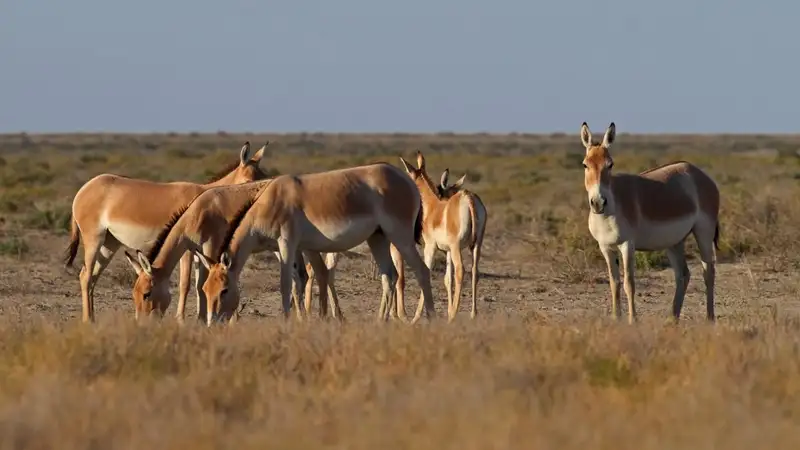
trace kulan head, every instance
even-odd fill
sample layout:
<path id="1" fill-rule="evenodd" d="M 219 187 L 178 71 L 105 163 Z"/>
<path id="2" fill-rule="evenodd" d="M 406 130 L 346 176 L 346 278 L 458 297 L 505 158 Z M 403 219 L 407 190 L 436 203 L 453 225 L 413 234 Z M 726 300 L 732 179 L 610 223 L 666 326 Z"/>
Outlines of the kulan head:
<path id="1" fill-rule="evenodd" d="M 124 255 L 137 274 L 137 278 L 134 284 L 132 292 L 134 303 L 136 317 L 138 321 L 140 316 L 148 316 L 155 310 L 160 316 L 165 312 L 170 303 L 169 282 L 156 283 L 155 281 L 160 269 L 152 266 L 151 263 L 141 251 L 137 250 L 135 258 L 126 251 Z"/>
<path id="2" fill-rule="evenodd" d="M 426 171 L 425 159 L 422 153 L 418 149 L 417 154 L 417 165 L 416 167 L 412 164 L 406 161 L 404 158 L 400 157 L 401 162 L 408 174 L 418 187 L 419 188 L 426 186 L 434 193 L 438 193 L 438 189 L 431 180 Z"/>
<path id="3" fill-rule="evenodd" d="M 240 300 L 240 295 L 231 271 L 232 261 L 227 251 L 221 254 L 219 262 L 214 262 L 209 258 L 201 253 L 195 254 L 208 271 L 208 275 L 202 287 L 207 300 L 207 325 L 211 326 L 214 322 L 229 321 L 235 321 L 238 317 L 238 308 Z"/>
<path id="4" fill-rule="evenodd" d="M 598 214 L 604 214 L 613 213 L 614 206 L 611 191 L 611 170 L 613 166 L 613 160 L 609 150 L 615 138 L 615 125 L 613 121 L 608 127 L 600 143 L 593 141 L 591 132 L 586 122 L 582 123 L 580 131 L 581 140 L 586 150 L 585 157 L 583 161 L 585 176 L 585 186 L 588 196 L 588 200 L 591 213 Z"/>
<path id="5" fill-rule="evenodd" d="M 250 142 L 248 140 L 241 149 L 240 154 L 240 159 L 238 165 L 228 173 L 218 179 L 217 182 L 224 180 L 227 184 L 241 184 L 268 178 L 268 174 L 260 168 L 260 163 L 270 142 L 268 141 L 256 152 L 251 154 Z"/>
<path id="6" fill-rule="evenodd" d="M 466 179 L 466 173 L 454 183 L 448 186 L 449 168 L 446 168 L 441 175 L 440 184 L 437 188 L 437 195 L 442 199 L 447 199 L 451 197 L 461 190 Z"/>

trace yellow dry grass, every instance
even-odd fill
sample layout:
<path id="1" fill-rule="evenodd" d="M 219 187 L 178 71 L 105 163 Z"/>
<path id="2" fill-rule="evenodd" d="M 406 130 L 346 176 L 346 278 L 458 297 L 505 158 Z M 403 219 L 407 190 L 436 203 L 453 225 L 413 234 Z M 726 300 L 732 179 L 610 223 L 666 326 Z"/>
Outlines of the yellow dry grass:
<path id="1" fill-rule="evenodd" d="M 0 327 L 0 442 L 3 448 L 79 449 L 280 448 L 375 448 L 454 449 L 477 448 L 712 449 L 794 448 L 800 433 L 800 352 L 797 322 L 766 317 L 738 326 L 670 326 L 652 322 L 633 327 L 600 321 L 568 324 L 497 316 L 474 323 L 432 323 L 416 328 L 360 322 L 341 327 L 331 323 L 283 324 L 277 320 L 251 321 L 228 331 L 170 325 L 134 326 L 127 320 L 110 320 L 94 328 L 46 323 L 3 323 Z"/>

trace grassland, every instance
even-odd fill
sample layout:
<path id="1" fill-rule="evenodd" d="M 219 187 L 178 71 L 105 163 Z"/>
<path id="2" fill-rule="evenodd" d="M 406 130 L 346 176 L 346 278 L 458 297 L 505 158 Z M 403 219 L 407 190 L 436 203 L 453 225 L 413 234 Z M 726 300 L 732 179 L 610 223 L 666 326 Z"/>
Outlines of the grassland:
<path id="1" fill-rule="evenodd" d="M 667 325 L 674 282 L 663 253 L 637 254 L 637 305 L 642 321 L 634 326 L 610 322 L 607 280 L 603 261 L 586 227 L 587 210 L 582 181 L 582 150 L 577 135 L 435 135 L 235 134 L 187 135 L 0 135 L 0 448 L 439 448 L 578 448 L 653 449 L 676 448 L 793 448 L 800 439 L 799 275 L 800 255 L 800 136 L 678 135 L 617 135 L 614 170 L 635 172 L 676 159 L 687 159 L 706 169 L 719 184 L 723 197 L 717 296 L 718 324 L 704 324 L 703 288 L 693 240 L 688 247 L 692 277 L 684 308 L 684 320 L 677 326 Z M 478 321 L 470 322 L 464 309 L 455 324 L 444 324 L 441 254 L 433 273 L 439 318 L 417 327 L 374 323 L 380 290 L 368 257 L 343 259 L 336 285 L 348 323 L 283 323 L 278 317 L 276 266 L 271 254 L 253 255 L 241 283 L 248 305 L 239 327 L 209 330 L 191 323 L 179 328 L 170 316 L 162 323 L 132 324 L 131 269 L 117 256 L 96 288 L 98 325 L 81 327 L 77 273 L 60 267 L 72 196 L 91 177 L 104 171 L 157 180 L 204 180 L 235 159 L 245 139 L 256 145 L 271 139 L 270 153 L 261 165 L 273 173 L 311 172 L 381 160 L 399 165 L 398 154 L 409 158 L 422 149 L 434 177 L 449 166 L 452 180 L 467 172 L 467 186 L 482 196 L 490 215 L 481 272 Z M 412 275 L 407 287 L 413 300 L 419 292 Z"/>

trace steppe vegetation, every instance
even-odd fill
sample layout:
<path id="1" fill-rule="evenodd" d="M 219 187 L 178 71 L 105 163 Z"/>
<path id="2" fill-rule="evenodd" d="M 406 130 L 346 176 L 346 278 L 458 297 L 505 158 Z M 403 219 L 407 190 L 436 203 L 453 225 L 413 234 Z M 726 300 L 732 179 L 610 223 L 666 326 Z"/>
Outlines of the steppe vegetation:
<path id="1" fill-rule="evenodd" d="M 800 135 L 629 135 L 621 131 L 613 150 L 616 171 L 636 172 L 679 158 L 705 169 L 719 184 L 722 196 L 716 325 L 705 324 L 703 288 L 693 240 L 687 245 L 692 276 L 681 323 L 667 324 L 673 289 L 672 273 L 663 252 L 637 254 L 639 325 L 611 321 L 605 265 L 586 225 L 587 211 L 581 163 L 583 152 L 577 133 L 544 135 L 277 134 L 51 135 L 7 134 L 0 141 L 0 448 L 282 448 L 593 448 L 600 449 L 729 448 L 794 448 L 800 439 L 800 225 Z M 438 318 L 414 327 L 375 323 L 380 287 L 367 256 L 342 260 L 336 284 L 347 324 L 318 321 L 283 323 L 279 316 L 277 265 L 269 253 L 252 257 L 241 283 L 248 304 L 237 327 L 208 329 L 190 321 L 181 328 L 170 315 L 159 323 L 134 324 L 130 292 L 134 274 L 119 254 L 96 289 L 98 324 L 81 325 L 77 268 L 65 271 L 60 262 L 66 242 L 72 196 L 85 181 L 103 171 L 160 181 L 204 181 L 235 160 L 245 139 L 257 146 L 272 141 L 261 167 L 275 174 L 319 171 L 384 160 L 400 167 L 399 154 L 411 160 L 417 149 L 424 151 L 432 175 L 449 167 L 452 181 L 467 172 L 466 188 L 478 192 L 490 212 L 481 268 L 480 318 L 471 322 L 465 308 L 452 325 L 444 321 L 443 255 L 438 255 L 433 280 Z M 407 294 L 415 304 L 418 290 L 412 281 Z"/>

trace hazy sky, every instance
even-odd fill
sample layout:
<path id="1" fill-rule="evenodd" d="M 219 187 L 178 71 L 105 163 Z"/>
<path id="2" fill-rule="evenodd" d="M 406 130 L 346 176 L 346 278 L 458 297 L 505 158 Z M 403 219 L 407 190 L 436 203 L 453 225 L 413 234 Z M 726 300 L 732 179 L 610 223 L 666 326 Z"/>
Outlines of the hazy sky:
<path id="1" fill-rule="evenodd" d="M 596 133 L 615 120 L 620 132 L 796 132 L 800 123 L 800 2 L 773 0 L 555 0 L 551 1 L 453 0 L 327 0 L 192 0 L 5 0 L 0 3 L 0 132 L 113 131 L 336 131 L 576 132 L 584 119 Z"/>

